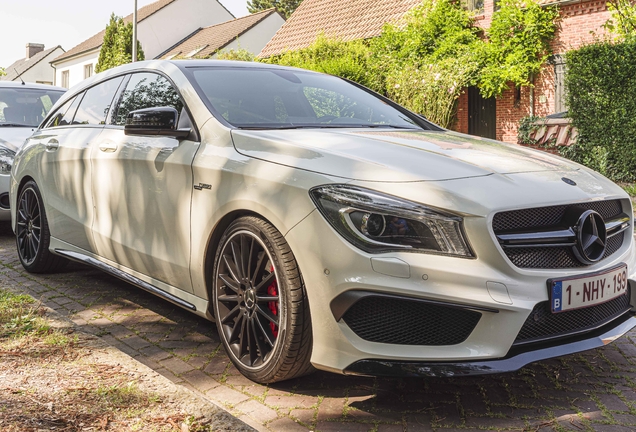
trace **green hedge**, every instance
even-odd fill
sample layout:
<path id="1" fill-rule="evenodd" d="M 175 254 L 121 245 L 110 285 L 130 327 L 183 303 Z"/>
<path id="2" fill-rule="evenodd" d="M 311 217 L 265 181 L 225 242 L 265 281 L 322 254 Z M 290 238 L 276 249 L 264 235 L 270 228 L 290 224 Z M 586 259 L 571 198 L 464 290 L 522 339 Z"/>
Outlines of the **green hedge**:
<path id="1" fill-rule="evenodd" d="M 598 171 L 615 181 L 636 181 L 636 40 L 619 44 L 608 42 L 599 42 L 568 53 L 566 62 L 568 70 L 565 81 L 569 116 L 578 130 L 579 136 L 576 144 L 562 151 L 564 155 Z"/>

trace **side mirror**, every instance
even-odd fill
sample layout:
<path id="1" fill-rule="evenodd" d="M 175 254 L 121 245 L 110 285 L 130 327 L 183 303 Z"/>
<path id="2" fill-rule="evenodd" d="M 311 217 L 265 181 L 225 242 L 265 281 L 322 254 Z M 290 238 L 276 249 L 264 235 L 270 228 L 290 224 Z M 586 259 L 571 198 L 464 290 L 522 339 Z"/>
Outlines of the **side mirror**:
<path id="1" fill-rule="evenodd" d="M 155 107 L 143 109 L 135 110 L 128 113 L 124 130 L 125 135 L 139 136 L 156 135 L 173 137 L 178 138 L 186 138 L 191 134 L 191 129 L 178 129 L 178 113 L 176 109 L 171 107 Z"/>

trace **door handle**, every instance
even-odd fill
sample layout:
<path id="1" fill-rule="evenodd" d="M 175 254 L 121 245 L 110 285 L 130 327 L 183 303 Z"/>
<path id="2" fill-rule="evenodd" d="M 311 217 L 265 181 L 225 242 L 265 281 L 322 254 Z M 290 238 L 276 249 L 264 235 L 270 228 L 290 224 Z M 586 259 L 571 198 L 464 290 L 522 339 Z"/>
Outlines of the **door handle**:
<path id="1" fill-rule="evenodd" d="M 50 139 L 45 145 L 47 151 L 54 151 L 58 149 L 59 147 L 59 141 L 56 139 Z"/>
<path id="2" fill-rule="evenodd" d="M 118 147 L 118 145 L 110 142 L 106 142 L 99 145 L 99 147 L 100 151 L 108 153 L 112 153 L 116 151 Z"/>

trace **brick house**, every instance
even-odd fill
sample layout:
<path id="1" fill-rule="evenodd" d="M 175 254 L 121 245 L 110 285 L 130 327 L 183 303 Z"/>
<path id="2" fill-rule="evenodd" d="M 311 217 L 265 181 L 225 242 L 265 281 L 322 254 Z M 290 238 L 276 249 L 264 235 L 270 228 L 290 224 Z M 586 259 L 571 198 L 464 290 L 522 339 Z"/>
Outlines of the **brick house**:
<path id="1" fill-rule="evenodd" d="M 517 131 L 519 120 L 530 115 L 545 116 L 566 110 L 563 91 L 564 65 L 564 53 L 590 43 L 605 33 L 603 26 L 611 16 L 605 1 L 565 0 L 540 0 L 539 4 L 550 5 L 558 4 L 561 16 L 556 35 L 551 44 L 554 55 L 553 60 L 544 66 L 542 72 L 534 78 L 534 88 L 523 87 L 519 90 L 511 87 L 498 99 L 484 100 L 475 89 L 469 89 L 460 97 L 457 122 L 454 128 L 458 131 L 497 139 L 502 141 L 517 142 Z M 489 27 L 495 7 L 495 0 L 483 0 L 483 13 L 477 17 L 476 24 L 484 29 Z"/>
<path id="2" fill-rule="evenodd" d="M 508 89 L 501 98 L 483 99 L 477 89 L 469 88 L 460 96 L 457 121 L 454 127 L 457 131 L 483 136 L 509 142 L 516 142 L 518 122 L 522 118 L 529 115 L 545 116 L 565 110 L 563 98 L 563 80 L 564 72 L 563 55 L 568 51 L 589 43 L 605 33 L 602 25 L 611 17 L 604 0 L 538 0 L 543 5 L 559 5 L 561 17 L 557 33 L 552 43 L 552 49 L 555 54 L 553 61 L 545 65 L 541 73 L 534 78 L 535 88 Z M 420 0 L 304 0 L 298 8 L 259 54 L 260 58 L 279 54 L 287 50 L 294 50 L 308 47 L 320 33 L 345 40 L 378 37 L 385 22 L 399 22 L 409 10 L 420 4 Z M 485 28 L 489 27 L 496 5 L 496 0 L 465 0 L 470 9 L 477 10 L 476 25 Z"/>

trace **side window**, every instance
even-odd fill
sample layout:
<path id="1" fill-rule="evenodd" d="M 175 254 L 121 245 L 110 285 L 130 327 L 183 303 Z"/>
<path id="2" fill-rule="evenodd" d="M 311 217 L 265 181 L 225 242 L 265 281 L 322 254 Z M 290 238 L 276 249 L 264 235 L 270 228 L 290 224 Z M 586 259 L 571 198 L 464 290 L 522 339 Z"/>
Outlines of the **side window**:
<path id="1" fill-rule="evenodd" d="M 156 107 L 173 107 L 180 113 L 182 112 L 183 104 L 176 90 L 173 86 L 167 79 L 160 75 L 152 73 L 137 73 L 132 75 L 124 91 L 121 95 L 116 113 L 112 118 L 111 124 L 124 125 L 129 112 L 140 109 Z"/>
<path id="2" fill-rule="evenodd" d="M 72 119 L 74 114 L 81 99 L 83 94 L 80 94 L 63 104 L 50 119 L 45 128 L 57 127 L 58 126 L 63 126 L 71 124 Z"/>
<path id="3" fill-rule="evenodd" d="M 112 103 L 114 97 L 124 77 L 118 77 L 101 83 L 87 90 L 74 118 L 73 124 L 96 125 L 101 125 L 105 124 L 106 117 Z"/>

